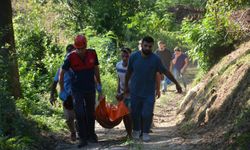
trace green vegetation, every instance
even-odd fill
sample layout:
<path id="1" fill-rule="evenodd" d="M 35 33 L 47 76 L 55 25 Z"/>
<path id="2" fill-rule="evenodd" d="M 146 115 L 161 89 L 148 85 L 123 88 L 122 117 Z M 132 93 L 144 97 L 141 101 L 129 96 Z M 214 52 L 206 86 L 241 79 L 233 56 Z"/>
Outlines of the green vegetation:
<path id="1" fill-rule="evenodd" d="M 189 134 L 187 133 L 191 131 L 190 130 L 194 128 L 195 124 L 195 123 L 191 121 L 187 121 L 189 122 L 186 122 L 180 126 L 180 131 L 184 134 Z"/>
<path id="2" fill-rule="evenodd" d="M 233 44 L 240 40 L 242 34 L 237 25 L 234 24 L 230 18 L 231 12 L 241 8 L 244 6 L 249 5 L 249 2 L 245 1 L 234 1 L 226 0 L 228 1 L 221 0 L 217 1 L 209 0 L 206 7 L 206 13 L 203 19 L 196 21 L 191 21 L 186 18 L 183 22 L 181 31 L 183 33 L 181 37 L 188 45 L 190 49 L 189 54 L 193 60 L 198 60 L 198 63 L 201 69 L 206 72 L 207 71 L 224 56 L 234 50 Z"/>
<path id="3" fill-rule="evenodd" d="M 250 136 L 249 130 L 246 130 L 242 131 L 242 129 L 247 129 L 246 125 L 249 124 L 250 112 L 250 108 L 249 110 L 250 104 L 250 100 L 248 100 L 247 105 L 245 107 L 239 114 L 235 120 L 234 125 L 235 126 L 233 130 L 232 131 L 225 134 L 225 139 L 229 141 L 233 141 L 230 146 L 229 148 L 231 149 L 235 149 L 236 147 L 240 147 L 240 149 L 247 149 L 249 148 L 249 144 Z M 249 89 L 248 90 L 249 92 Z"/>
<path id="4" fill-rule="evenodd" d="M 11 94 L 8 79 L 10 78 L 8 70 L 9 61 L 2 51 L 5 45 L 1 45 L 0 62 L 0 131 L 0 149 L 40 149 L 44 148 L 42 143 L 49 142 L 42 136 L 42 132 L 53 133 L 66 130 L 60 102 L 57 103 L 58 107 L 51 108 L 48 98 L 53 77 L 60 66 L 65 56 L 65 46 L 73 42 L 74 35 L 84 33 L 88 39 L 88 47 L 96 49 L 100 61 L 101 77 L 103 84 L 104 92 L 109 102 L 114 102 L 116 93 L 117 81 L 115 65 L 119 60 L 119 48 L 125 45 L 135 50 L 139 40 L 145 35 L 151 35 L 157 40 L 163 40 L 171 50 L 176 46 L 181 46 L 189 55 L 193 60 L 197 60 L 202 71 L 202 75 L 224 56 L 233 50 L 233 46 L 241 37 L 241 33 L 238 32 L 238 27 L 231 22 L 228 18 L 232 11 L 249 6 L 249 2 L 245 0 L 234 1 L 230 0 L 221 0 L 217 1 L 211 0 L 133 0 L 129 1 L 107 0 L 98 1 L 60 0 L 30 0 L 25 3 L 17 1 L 13 1 L 14 16 L 13 21 L 15 40 L 18 60 L 21 88 L 23 96 L 21 99 L 15 100 Z M 200 18 L 194 19 L 189 19 L 194 15 L 191 10 L 202 10 L 199 14 Z M 183 128 L 187 131 L 192 124 L 187 123 Z M 189 11 L 181 11 L 187 7 Z M 178 17 L 184 12 L 184 16 Z M 228 32 L 232 30 L 235 32 Z"/>

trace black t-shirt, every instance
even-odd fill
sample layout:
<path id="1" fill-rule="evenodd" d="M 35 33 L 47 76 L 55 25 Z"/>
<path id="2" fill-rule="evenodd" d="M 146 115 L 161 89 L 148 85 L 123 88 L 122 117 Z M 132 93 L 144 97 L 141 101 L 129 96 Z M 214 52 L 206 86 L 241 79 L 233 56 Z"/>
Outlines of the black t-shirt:
<path id="1" fill-rule="evenodd" d="M 161 52 L 158 48 L 155 53 L 159 56 L 165 68 L 169 70 L 170 68 L 170 63 L 172 59 L 172 55 L 170 51 L 167 49 L 166 49 L 162 51 Z"/>

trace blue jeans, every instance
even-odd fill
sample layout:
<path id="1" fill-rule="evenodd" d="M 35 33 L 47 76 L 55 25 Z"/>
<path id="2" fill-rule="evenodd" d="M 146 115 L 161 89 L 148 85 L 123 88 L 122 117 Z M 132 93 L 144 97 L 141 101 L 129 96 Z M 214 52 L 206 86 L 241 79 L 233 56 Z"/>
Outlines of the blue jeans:
<path id="1" fill-rule="evenodd" d="M 74 102 L 74 108 L 79 132 L 79 135 L 80 139 L 85 140 L 85 141 L 90 138 L 96 136 L 95 131 L 95 114 L 94 116 L 95 110 L 95 99 L 96 93 L 94 92 L 87 93 L 77 92 L 73 92 Z"/>
<path id="2" fill-rule="evenodd" d="M 175 68 L 173 68 L 173 74 L 176 80 L 179 82 L 181 81 L 183 84 L 185 89 L 186 89 L 187 83 L 186 84 L 186 80 L 183 73 L 182 75 L 180 72 L 181 71 Z"/>
<path id="3" fill-rule="evenodd" d="M 165 80 L 161 81 L 162 89 L 162 91 L 166 92 L 167 90 L 167 85 L 171 84 L 171 82 L 164 74 L 164 79 Z"/>
<path id="4" fill-rule="evenodd" d="M 149 133 L 151 127 L 153 114 L 154 105 L 155 101 L 155 97 L 154 95 L 146 97 L 140 97 L 135 95 L 131 95 L 131 113 L 133 124 L 133 130 L 137 131 L 141 131 L 145 133 Z M 143 129 L 140 128 L 143 127 Z"/>

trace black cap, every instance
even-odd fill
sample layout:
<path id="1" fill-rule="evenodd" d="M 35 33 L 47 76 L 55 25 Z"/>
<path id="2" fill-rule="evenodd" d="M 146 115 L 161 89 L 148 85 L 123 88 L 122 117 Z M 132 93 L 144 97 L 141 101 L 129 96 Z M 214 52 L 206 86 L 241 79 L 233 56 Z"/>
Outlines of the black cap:
<path id="1" fill-rule="evenodd" d="M 74 44 L 69 44 L 68 46 L 67 44 L 66 51 L 68 53 L 69 53 L 73 50 L 75 49 L 73 45 Z"/>

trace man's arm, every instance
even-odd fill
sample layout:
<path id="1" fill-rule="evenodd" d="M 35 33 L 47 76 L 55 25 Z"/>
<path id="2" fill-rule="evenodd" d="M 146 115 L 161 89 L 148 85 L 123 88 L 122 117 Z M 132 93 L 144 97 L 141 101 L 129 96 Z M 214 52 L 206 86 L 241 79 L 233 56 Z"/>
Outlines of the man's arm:
<path id="1" fill-rule="evenodd" d="M 129 90 L 129 81 L 133 72 L 134 68 L 133 70 L 133 65 L 134 55 L 132 54 L 129 59 L 128 64 L 127 73 L 126 71 L 125 80 L 124 95 L 126 97 L 127 97 L 130 91 Z"/>
<path id="2" fill-rule="evenodd" d="M 124 92 L 126 97 L 129 93 L 129 89 L 128 84 L 132 74 L 132 71 L 131 70 L 127 70 L 125 77 L 125 91 Z"/>
<path id="3" fill-rule="evenodd" d="M 170 62 L 170 66 L 169 71 L 172 72 L 173 68 L 173 64 L 171 60 Z"/>
<path id="4" fill-rule="evenodd" d="M 158 71 L 156 74 L 156 93 L 157 99 L 160 98 L 161 94 L 160 90 L 161 80 L 161 76 L 162 76 Z"/>
<path id="5" fill-rule="evenodd" d="M 120 91 L 120 79 L 118 75 L 117 86 L 117 93 L 121 92 Z"/>
<path id="6" fill-rule="evenodd" d="M 117 85 L 118 83 L 117 88 L 117 93 L 116 98 L 118 101 L 123 100 L 124 93 L 120 93 L 120 88 L 121 90 L 120 83 L 120 79 L 118 75 L 118 79 L 117 82 L 118 80 Z"/>
<path id="7" fill-rule="evenodd" d="M 57 81 L 53 81 L 53 84 L 51 86 L 50 99 L 51 106 L 52 105 L 54 105 L 55 101 L 56 100 L 54 95 L 56 91 L 56 87 L 58 82 Z"/>
<path id="8" fill-rule="evenodd" d="M 182 93 L 182 89 L 180 85 L 179 84 L 170 71 L 166 69 L 166 71 L 164 73 L 168 79 L 169 79 L 174 83 L 175 83 L 177 91 L 179 92 L 177 93 Z"/>
<path id="9" fill-rule="evenodd" d="M 185 58 L 185 63 L 181 70 L 181 74 L 182 72 L 183 74 L 186 69 L 189 63 L 188 58 Z"/>
<path id="10" fill-rule="evenodd" d="M 171 80 L 172 82 L 176 84 L 176 88 L 178 92 L 178 93 L 182 93 L 182 91 L 181 87 L 174 77 L 169 70 L 165 68 L 160 60 L 161 59 L 158 59 L 157 66 L 159 67 L 158 70 L 159 72 L 165 74 L 167 78 Z"/>
<path id="11" fill-rule="evenodd" d="M 175 54 L 174 57 L 172 60 L 172 64 L 175 65 L 177 60 L 177 58 Z"/>
<path id="12" fill-rule="evenodd" d="M 70 62 L 70 55 L 67 55 L 66 59 L 65 59 L 63 64 L 60 70 L 59 77 L 60 92 L 64 91 L 64 76 L 65 72 L 69 70 L 70 68 L 71 63 Z"/>
<path id="13" fill-rule="evenodd" d="M 64 91 L 64 78 L 65 70 L 63 69 L 60 70 L 59 78 L 60 92 L 63 91 Z"/>
<path id="14" fill-rule="evenodd" d="M 97 84 L 100 84 L 101 85 L 100 73 L 99 66 L 96 65 L 95 68 L 94 72 L 95 70 L 95 75 Z"/>
<path id="15" fill-rule="evenodd" d="M 166 69 L 165 73 L 164 71 L 165 76 L 173 82 L 173 83 L 178 84 L 179 84 L 170 71 Z"/>
<path id="16" fill-rule="evenodd" d="M 56 90 L 57 84 L 59 80 L 59 76 L 60 72 L 61 69 L 58 69 L 53 81 L 52 85 L 51 86 L 50 99 L 49 98 L 51 105 L 55 105 L 54 104 L 56 100 L 55 98 L 55 94 L 57 91 Z"/>
<path id="17" fill-rule="evenodd" d="M 98 93 L 102 93 L 102 89 L 100 75 L 99 67 L 97 64 L 94 69 L 95 76 L 97 85 L 97 89 Z"/>

